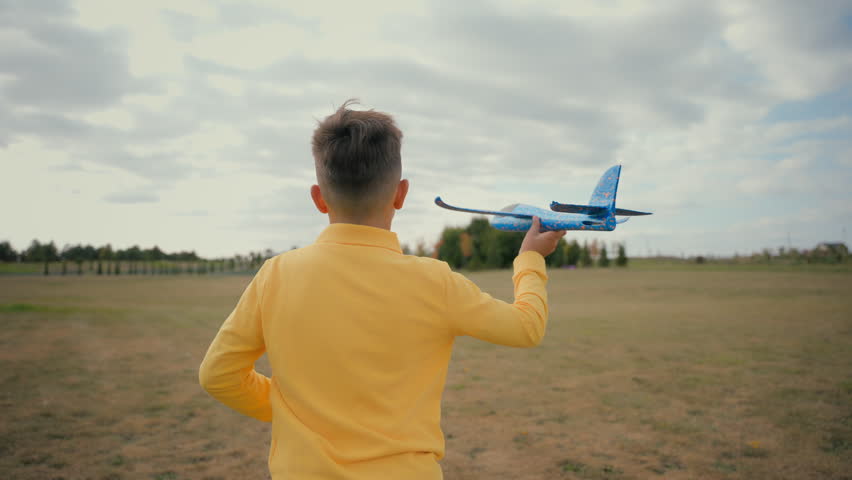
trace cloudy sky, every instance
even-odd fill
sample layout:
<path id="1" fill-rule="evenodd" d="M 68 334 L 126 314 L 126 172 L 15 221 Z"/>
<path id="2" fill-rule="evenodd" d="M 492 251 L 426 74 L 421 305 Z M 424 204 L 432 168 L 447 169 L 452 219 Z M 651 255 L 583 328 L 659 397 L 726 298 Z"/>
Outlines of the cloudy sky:
<path id="1" fill-rule="evenodd" d="M 217 256 L 268 248 L 279 251 L 310 243 L 327 223 L 310 202 L 308 189 L 315 180 L 309 142 L 315 123 L 348 98 L 359 97 L 365 107 L 393 113 L 404 132 L 403 169 L 412 186 L 407 204 L 393 224 L 403 243 L 434 242 L 443 226 L 467 224 L 469 215 L 440 210 L 431 203 L 435 196 L 470 207 L 495 208 L 518 202 L 546 206 L 552 200 L 584 204 L 603 169 L 617 163 L 623 164 L 618 206 L 655 212 L 606 234 L 575 233 L 572 238 L 627 242 L 628 253 L 733 254 L 780 246 L 809 247 L 822 240 L 842 241 L 852 225 L 852 7 L 849 1 L 591 1 L 587 2 L 539 1 L 223 1 L 0 0 L 0 237 L 23 249 L 34 238 L 58 242 L 151 246 Z"/>

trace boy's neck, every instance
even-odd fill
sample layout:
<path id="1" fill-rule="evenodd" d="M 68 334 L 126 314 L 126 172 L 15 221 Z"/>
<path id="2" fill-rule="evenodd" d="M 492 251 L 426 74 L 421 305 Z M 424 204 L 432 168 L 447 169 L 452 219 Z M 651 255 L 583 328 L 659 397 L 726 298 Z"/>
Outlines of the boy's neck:
<path id="1" fill-rule="evenodd" d="M 390 231 L 393 218 L 393 212 L 389 215 L 379 215 L 368 217 L 350 217 L 343 215 L 336 214 L 333 212 L 329 211 L 329 224 L 342 223 L 360 225 L 384 229 Z"/>

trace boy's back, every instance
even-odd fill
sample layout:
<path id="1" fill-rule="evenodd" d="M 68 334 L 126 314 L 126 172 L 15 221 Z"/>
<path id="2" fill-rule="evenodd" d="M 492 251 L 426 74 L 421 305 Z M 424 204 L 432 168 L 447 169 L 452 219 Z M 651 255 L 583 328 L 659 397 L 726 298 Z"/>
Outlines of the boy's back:
<path id="1" fill-rule="evenodd" d="M 203 386 L 217 399 L 242 413 L 273 423 L 269 465 L 273 478 L 371 478 L 438 479 L 442 475 L 437 461 L 444 455 L 444 441 L 440 426 L 440 404 L 454 336 L 471 335 L 492 342 L 516 346 L 533 346 L 543 338 L 547 315 L 544 259 L 538 251 L 523 252 L 515 261 L 515 304 L 508 304 L 483 293 L 465 277 L 451 271 L 445 262 L 402 254 L 396 235 L 386 228 L 339 222 L 329 225 L 313 245 L 279 255 L 264 264 L 213 341 L 199 372 Z M 253 363 L 267 351 L 273 374 L 271 380 L 254 371 Z"/>
<path id="2" fill-rule="evenodd" d="M 274 373 L 272 401 L 274 422 L 270 468 L 275 474 L 276 466 L 300 479 L 299 474 L 346 472 L 346 478 L 439 478 L 440 472 L 435 459 L 443 456 L 444 446 L 440 426 L 440 399 L 452 341 L 446 325 L 441 325 L 443 280 L 438 263 L 402 255 L 395 235 L 389 231 L 347 224 L 335 224 L 327 228 L 314 245 L 279 256 L 267 264 L 274 292 L 263 302 L 271 320 L 264 323 L 269 358 Z"/>

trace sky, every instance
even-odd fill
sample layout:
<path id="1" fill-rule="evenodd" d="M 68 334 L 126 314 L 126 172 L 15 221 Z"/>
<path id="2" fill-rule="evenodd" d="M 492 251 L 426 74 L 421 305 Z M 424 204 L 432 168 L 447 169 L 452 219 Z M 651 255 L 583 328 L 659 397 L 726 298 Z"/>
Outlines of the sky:
<path id="1" fill-rule="evenodd" d="M 309 141 L 317 122 L 349 98 L 359 98 L 363 107 L 391 113 L 403 131 L 403 174 L 412 184 L 406 204 L 392 225 L 403 244 L 435 244 L 444 226 L 464 226 L 472 217 L 436 208 L 433 197 L 471 208 L 498 209 L 508 204 L 586 203 L 599 176 L 611 165 L 623 164 L 617 206 L 650 212 L 606 233 L 570 232 L 567 239 L 626 243 L 628 255 L 735 255 L 779 247 L 810 248 L 820 241 L 847 241 L 852 219 L 852 1 L 596 1 L 580 2 L 511 0 L 431 1 L 214 1 L 0 0 L 0 237 L 22 250 L 34 239 L 65 244 L 159 247 L 165 251 L 194 250 L 209 258 L 267 249 L 278 252 L 310 244 L 328 223 L 310 201 L 309 188 L 316 181 Z"/>

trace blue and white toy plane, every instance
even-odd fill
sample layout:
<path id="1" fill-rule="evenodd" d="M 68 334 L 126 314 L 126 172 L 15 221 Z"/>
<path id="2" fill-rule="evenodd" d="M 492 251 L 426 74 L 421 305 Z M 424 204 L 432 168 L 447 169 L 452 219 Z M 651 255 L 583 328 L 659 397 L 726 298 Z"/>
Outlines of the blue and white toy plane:
<path id="1" fill-rule="evenodd" d="M 615 165 L 607 170 L 600 179 L 587 205 L 562 204 L 554 201 L 550 204 L 551 211 L 524 204 L 512 204 L 499 211 L 471 209 L 457 207 L 447 204 L 438 196 L 435 200 L 436 205 L 449 210 L 490 215 L 494 215 L 490 221 L 491 225 L 497 229 L 505 231 L 526 231 L 531 227 L 533 215 L 541 218 L 541 231 L 561 230 L 613 231 L 617 224 L 626 222 L 629 218 L 616 220 L 615 216 L 637 216 L 648 215 L 652 213 L 615 208 L 616 194 L 622 165 Z"/>

